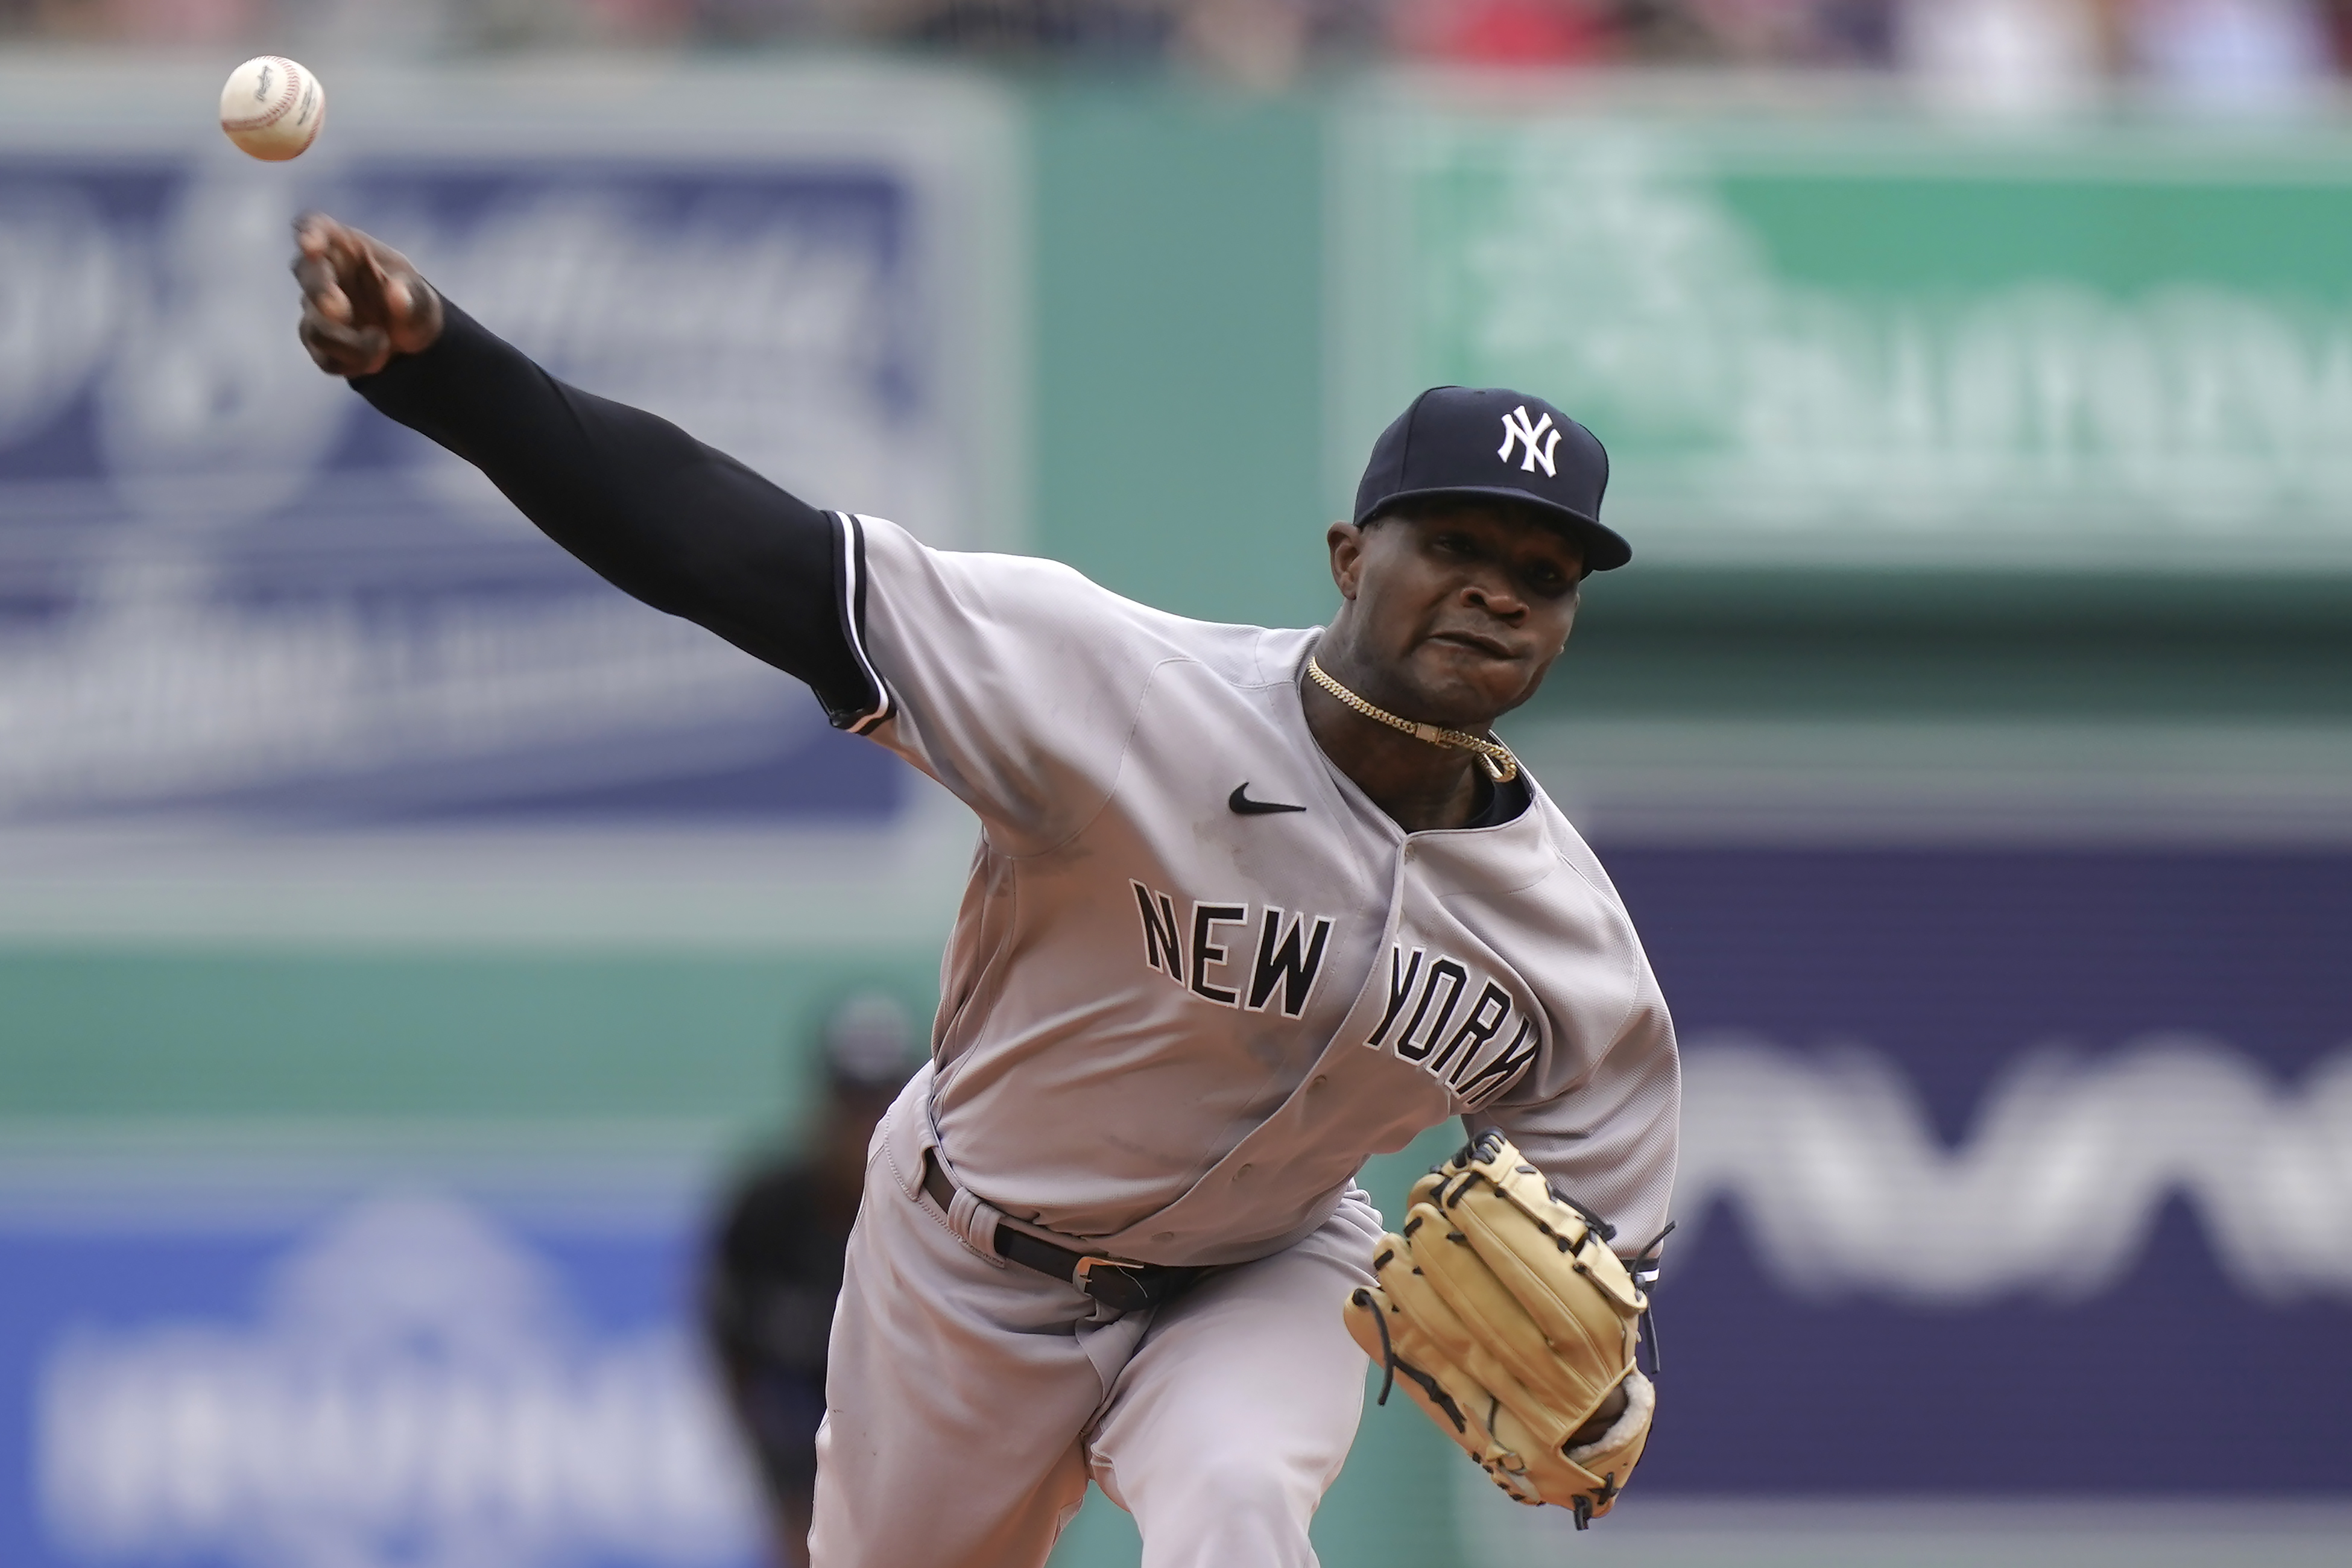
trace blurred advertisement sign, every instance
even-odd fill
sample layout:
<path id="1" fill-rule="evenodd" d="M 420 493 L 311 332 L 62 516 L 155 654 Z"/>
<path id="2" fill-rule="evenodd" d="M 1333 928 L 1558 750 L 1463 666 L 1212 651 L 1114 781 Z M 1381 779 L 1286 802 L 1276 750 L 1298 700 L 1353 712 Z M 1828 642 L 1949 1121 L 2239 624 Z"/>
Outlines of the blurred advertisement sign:
<path id="1" fill-rule="evenodd" d="M 2338 852 L 1618 848 L 1608 858 L 1672 1004 L 1686 1050 L 1685 1142 L 1658 1313 L 1666 1372 L 1643 1480 L 1660 1493 L 1966 1495 L 1998 1511 L 2014 1499 L 2147 1494 L 2171 1504 L 2279 1494 L 2342 1499 L 2352 1487 L 2352 859 Z M 2208 1425 L 2229 1444 L 2229 1463 L 2182 1468 Z M 2352 1536 L 2352 1509 L 2323 1525 L 2339 1555 Z M 1943 1561 L 1947 1545 L 1888 1552 L 1888 1561 Z M 2159 1528 L 2145 1515 L 2099 1524 L 2144 1537 Z"/>
<path id="2" fill-rule="evenodd" d="M 544 541 L 469 466 L 385 419 L 310 365 L 294 338 L 289 226 L 304 208 L 330 210 L 407 251 L 446 294 L 567 380 L 659 413 L 820 505 L 857 505 L 949 544 L 1003 543 L 1008 517 L 996 456 L 1012 396 L 1001 344 L 1003 212 L 983 210 L 1010 165 L 1000 112 L 978 91 L 931 92 L 894 120 L 889 95 L 785 81 L 710 89 L 689 112 L 589 84 L 538 117 L 486 90 L 453 113 L 423 79 L 356 78 L 335 137 L 296 165 L 259 165 L 171 121 L 68 153 L 32 102 L 0 115 L 0 847 L 40 835 L 28 871 L 102 868 L 126 831 L 221 846 L 223 865 L 248 853 L 236 836 L 299 834 L 314 847 L 360 836 L 431 858 L 434 837 L 569 828 L 902 831 L 909 802 L 905 773 L 874 750 L 835 737 L 803 688 L 697 628 L 623 597 Z"/>
<path id="3" fill-rule="evenodd" d="M 6 631 L 0 809 L 23 817 L 178 806 L 371 817 L 498 807 L 635 785 L 643 795 L 808 744 L 813 708 L 793 684 L 696 628 L 623 598 L 548 546 L 464 463 L 388 423 L 310 364 L 291 339 L 285 258 L 297 192 L 262 170 L 204 164 L 68 171 L 23 160 L 0 167 L 0 235 L 20 260 L 9 278 L 23 355 L 0 356 L 9 506 L 20 599 Z M 859 174 L 531 165 L 457 170 L 408 163 L 348 165 L 318 202 L 415 251 L 448 292 L 562 374 L 660 407 L 772 473 L 798 473 L 815 494 L 902 493 L 940 489 L 943 445 L 927 426 L 907 256 L 910 193 L 885 169 Z M 835 807 L 887 811 L 889 792 Z"/>
<path id="4" fill-rule="evenodd" d="M 1651 561 L 2216 568 L 2352 567 L 2352 136 L 2328 126 L 2265 132 L 2151 123 L 2041 130 L 1875 115 L 1710 120 L 1642 113 L 1470 116 L 1391 107 L 1359 113 L 1346 139 L 1337 452 L 1357 452 L 1400 402 L 1428 384 L 1515 384 L 1558 401 L 1593 426 L 1612 452 L 1611 510 Z"/>
<path id="5" fill-rule="evenodd" d="M 0 1314 L 8 1363 L 0 1377 L 24 1396 L 10 1426 L 31 1445 L 0 1484 L 0 1546 L 11 1564 L 188 1562 L 258 1568 L 553 1568 L 567 1564 L 731 1568 L 758 1559 L 757 1499 L 679 1314 L 685 1236 L 619 1226 L 557 1226 L 495 1200 L 397 1189 L 360 1195 L 310 1222 L 0 1226 L 0 1259 L 16 1285 Z"/>

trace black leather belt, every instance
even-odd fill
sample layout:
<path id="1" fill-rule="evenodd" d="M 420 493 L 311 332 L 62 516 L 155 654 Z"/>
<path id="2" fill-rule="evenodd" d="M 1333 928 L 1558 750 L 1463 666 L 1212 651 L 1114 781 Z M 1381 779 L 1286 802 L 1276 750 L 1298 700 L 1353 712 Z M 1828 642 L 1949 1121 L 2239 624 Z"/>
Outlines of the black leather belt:
<path id="1" fill-rule="evenodd" d="M 1207 1268 L 1153 1265 L 1123 1261 L 1059 1247 L 1000 1223 L 989 1241 L 993 1251 L 1008 1261 L 1071 1284 L 1094 1300 L 1124 1313 L 1156 1307 L 1174 1299 L 1208 1271 Z M 951 1211 L 957 1190 L 926 1150 L 921 1189 L 945 1212 Z"/>

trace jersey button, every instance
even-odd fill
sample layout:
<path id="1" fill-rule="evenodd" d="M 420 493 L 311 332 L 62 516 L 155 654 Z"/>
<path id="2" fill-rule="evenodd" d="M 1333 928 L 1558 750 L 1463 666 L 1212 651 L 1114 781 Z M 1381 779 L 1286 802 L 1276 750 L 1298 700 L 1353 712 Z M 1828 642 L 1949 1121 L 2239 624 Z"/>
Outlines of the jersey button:
<path id="1" fill-rule="evenodd" d="M 1402 859 L 1409 863 L 1416 859 L 1417 846 L 1408 842 L 1402 851 Z"/>
<path id="2" fill-rule="evenodd" d="M 1243 1180 L 1250 1175 L 1254 1168 L 1252 1164 L 1245 1163 L 1237 1169 L 1234 1177 L 1235 1181 Z"/>
<path id="3" fill-rule="evenodd" d="M 1177 1233 L 1170 1231 L 1156 1233 L 1154 1238 L 1155 1242 L 1164 1244 L 1176 1240 Z"/>
<path id="4" fill-rule="evenodd" d="M 1320 1089 L 1328 1084 L 1328 1075 L 1318 1074 L 1312 1079 L 1308 1086 L 1309 1089 Z"/>

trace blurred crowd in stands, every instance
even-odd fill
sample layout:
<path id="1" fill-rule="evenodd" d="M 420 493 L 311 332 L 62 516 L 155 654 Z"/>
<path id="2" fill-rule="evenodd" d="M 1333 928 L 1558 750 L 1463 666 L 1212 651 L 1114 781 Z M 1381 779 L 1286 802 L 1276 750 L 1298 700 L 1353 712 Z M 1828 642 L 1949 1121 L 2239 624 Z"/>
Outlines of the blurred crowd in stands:
<path id="1" fill-rule="evenodd" d="M 1319 68 L 1385 63 L 1557 68 L 1632 66 L 1903 71 L 1988 100 L 2040 101 L 2108 81 L 2137 82 L 2219 105 L 2307 101 L 2352 68 L 2352 0 L 0 0 L 0 38 L 178 46 L 245 44 L 292 49 L 315 37 L 415 54 L 615 47 L 708 48 L 910 47 L 1029 64 L 1181 65 L 1248 84 L 1272 87 Z"/>

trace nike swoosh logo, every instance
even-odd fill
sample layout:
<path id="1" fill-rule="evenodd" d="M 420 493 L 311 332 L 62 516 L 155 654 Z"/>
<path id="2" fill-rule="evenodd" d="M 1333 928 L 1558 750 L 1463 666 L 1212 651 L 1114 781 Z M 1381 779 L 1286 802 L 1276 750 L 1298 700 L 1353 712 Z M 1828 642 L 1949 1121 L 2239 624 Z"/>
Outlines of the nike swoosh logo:
<path id="1" fill-rule="evenodd" d="M 1306 811 L 1305 805 L 1252 800 L 1246 796 L 1247 780 L 1235 787 L 1227 803 L 1234 813 L 1241 815 L 1268 815 Z"/>

